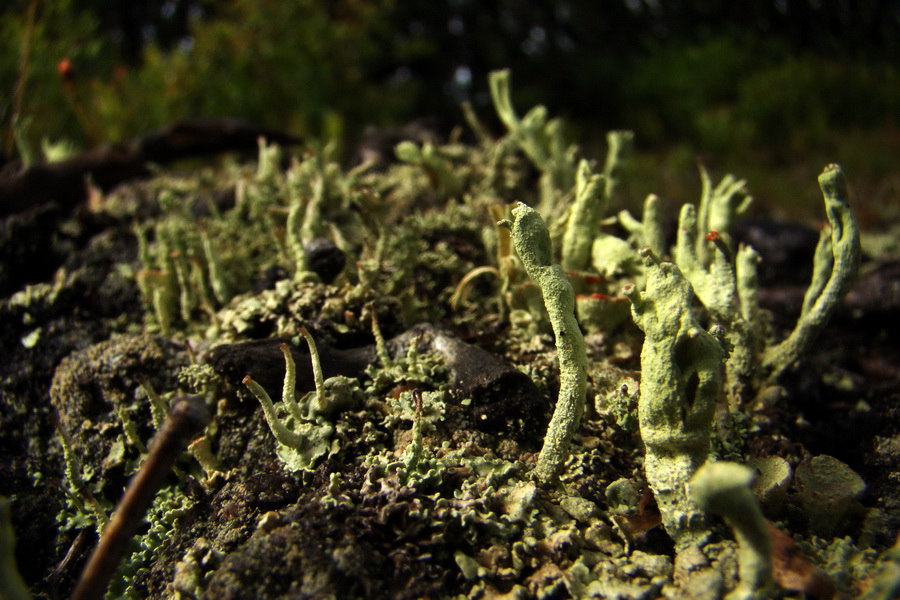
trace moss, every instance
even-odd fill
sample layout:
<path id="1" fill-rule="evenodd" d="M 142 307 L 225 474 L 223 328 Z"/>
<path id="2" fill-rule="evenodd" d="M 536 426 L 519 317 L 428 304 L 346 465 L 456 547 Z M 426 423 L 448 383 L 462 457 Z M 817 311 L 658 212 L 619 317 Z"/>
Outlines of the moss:
<path id="1" fill-rule="evenodd" d="M 56 371 L 50 390 L 50 399 L 59 414 L 61 425 L 72 437 L 74 453 L 89 460 L 95 481 L 104 481 L 108 485 L 120 482 L 127 473 L 122 471 L 123 451 L 117 451 L 117 440 L 125 437 L 128 460 L 134 460 L 137 448 L 130 440 L 146 441 L 152 437 L 151 404 L 140 390 L 142 382 L 151 382 L 154 388 L 168 393 L 177 388 L 176 372 L 188 363 L 187 356 L 170 341 L 151 335 L 135 336 L 120 336 L 71 354 L 62 361 Z"/>

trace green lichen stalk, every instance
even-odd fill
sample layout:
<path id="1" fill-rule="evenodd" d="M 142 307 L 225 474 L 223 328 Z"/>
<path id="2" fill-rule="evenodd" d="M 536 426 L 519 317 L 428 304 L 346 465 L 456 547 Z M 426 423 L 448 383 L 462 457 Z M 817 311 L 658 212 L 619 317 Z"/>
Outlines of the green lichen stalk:
<path id="1" fill-rule="evenodd" d="M 592 173 L 590 165 L 585 159 L 579 163 L 576 178 L 575 199 L 570 210 L 569 219 L 562 241 L 562 267 L 568 270 L 584 270 L 590 264 L 591 244 L 607 206 L 608 198 L 604 192 L 606 186 L 604 176 Z"/>
<path id="2" fill-rule="evenodd" d="M 690 482 L 693 496 L 703 509 L 722 517 L 734 533 L 739 545 L 738 555 L 740 582 L 737 588 L 727 596 L 727 600 L 752 600 L 768 598 L 772 581 L 772 543 L 767 524 L 759 505 L 750 487 L 755 476 L 750 468 L 731 462 L 705 463 Z"/>
<path id="3" fill-rule="evenodd" d="M 607 133 L 608 150 L 603 172 L 605 183 L 604 195 L 607 201 L 613 198 L 620 179 L 622 168 L 628 160 L 633 151 L 634 143 L 634 132 L 625 130 L 614 130 Z"/>
<path id="4" fill-rule="evenodd" d="M 632 151 L 633 143 L 633 133 L 629 131 L 612 131 L 607 134 L 608 149 L 603 174 L 593 174 L 589 162 L 585 160 L 580 161 L 576 172 L 575 189 L 575 198 L 569 213 L 568 222 L 563 236 L 561 264 L 565 270 L 583 270 L 589 267 L 592 243 L 600 228 L 602 219 L 610 202 L 614 195 L 623 166 Z"/>
<path id="5" fill-rule="evenodd" d="M 242 382 L 260 402 L 267 422 L 278 443 L 277 453 L 286 466 L 293 470 L 309 469 L 315 466 L 317 460 L 329 451 L 334 428 L 332 424 L 316 416 L 304 398 L 302 403 L 297 401 L 295 395 L 296 369 L 290 349 L 285 343 L 280 348 L 285 358 L 286 373 L 283 386 L 282 403 L 289 417 L 285 419 L 280 418 L 276 406 L 265 389 L 249 376 L 245 376 Z M 319 358 L 315 355 L 312 359 L 316 370 L 321 368 L 316 366 Z M 317 374 L 317 390 L 321 390 L 323 386 Z"/>
<path id="6" fill-rule="evenodd" d="M 749 388 L 757 369 L 759 345 L 756 262 L 760 259 L 752 248 L 742 245 L 735 254 L 728 244 L 728 231 L 706 230 L 707 225 L 698 220 L 697 210 L 690 204 L 685 204 L 680 211 L 677 241 L 674 251 L 674 260 L 691 285 L 694 292 L 716 323 L 724 328 L 726 337 L 732 349 L 726 365 L 726 388 L 730 407 L 736 410 L 749 393 Z M 731 219 L 734 215 L 725 209 L 711 211 L 725 227 L 723 212 Z M 698 251 L 699 247 L 710 248 L 713 254 L 704 260 Z M 719 202 L 713 208 L 723 203 Z"/>
<path id="7" fill-rule="evenodd" d="M 695 471 L 706 461 L 709 451 L 711 430 L 717 399 L 722 389 L 723 365 L 726 355 L 721 339 L 701 328 L 691 313 L 693 294 L 691 286 L 674 263 L 660 263 L 650 250 L 641 250 L 647 274 L 646 290 L 640 293 L 632 284 L 623 291 L 631 301 L 634 321 L 646 333 L 641 358 L 642 379 L 638 413 L 640 432 L 646 449 L 645 472 L 662 514 L 663 524 L 679 549 L 702 543 L 708 532 L 703 512 L 689 493 L 688 484 Z"/>
<path id="8" fill-rule="evenodd" d="M 712 246 L 713 234 L 708 235 L 703 222 L 698 220 L 697 209 L 691 204 L 684 204 L 680 210 L 677 240 L 673 255 L 674 261 L 702 303 L 711 313 L 714 319 L 723 324 L 729 324 L 740 316 L 735 272 L 732 257 L 726 254 L 728 247 L 716 248 L 714 255 L 706 263 L 697 249 Z M 716 232 L 715 236 L 721 235 L 721 232 Z"/>
<path id="9" fill-rule="evenodd" d="M 541 211 L 548 215 L 555 212 L 558 198 L 572 187 L 575 177 L 575 146 L 566 144 L 563 134 L 561 121 L 557 118 L 548 120 L 546 107 L 542 106 L 535 106 L 523 117 L 519 117 L 512 104 L 510 88 L 510 70 L 493 71 L 488 78 L 492 101 L 498 116 L 509 131 L 509 136 L 516 144 L 542 172 L 540 183 L 541 193 Z"/>
<path id="10" fill-rule="evenodd" d="M 560 367 L 560 391 L 539 458 L 535 473 L 539 480 L 546 483 L 556 478 L 568 453 L 569 444 L 582 416 L 586 394 L 586 352 L 583 338 L 574 314 L 575 306 L 575 294 L 560 265 L 551 263 L 552 245 L 547 227 L 538 213 L 523 203 L 519 203 L 513 211 L 514 222 L 502 221 L 499 225 L 511 228 L 513 242 L 527 273 L 540 287 L 546 309 L 555 335 Z"/>
<path id="11" fill-rule="evenodd" d="M 306 327 L 301 327 L 300 333 L 307 343 L 310 353 L 314 377 L 315 389 L 315 402 L 311 407 L 309 412 L 311 417 L 324 413 L 325 405 L 324 376 L 316 344 L 313 337 L 309 332 Z M 290 354 L 283 346 L 281 350 L 285 353 L 286 361 Z"/>
<path id="12" fill-rule="evenodd" d="M 649 194 L 644 201 L 642 221 L 639 221 L 626 210 L 618 212 L 619 223 L 631 234 L 631 238 L 638 247 L 648 247 L 658 256 L 662 256 L 666 253 L 665 236 L 663 230 L 662 216 L 659 210 L 659 197 L 655 194 Z"/>
<path id="13" fill-rule="evenodd" d="M 850 209 L 847 185 L 842 168 L 836 164 L 829 164 L 818 178 L 823 193 L 828 221 L 831 227 L 831 236 L 823 235 L 815 254 L 814 277 L 803 303 L 803 310 L 795 328 L 786 340 L 766 350 L 762 361 L 775 378 L 809 349 L 830 318 L 841 299 L 849 290 L 858 272 L 861 254 L 859 229 Z"/>
<path id="14" fill-rule="evenodd" d="M 728 247 L 733 249 L 733 245 L 730 235 L 730 229 L 737 216 L 745 212 L 752 202 L 752 197 L 747 189 L 746 180 L 738 179 L 733 175 L 728 174 L 713 188 L 712 181 L 706 168 L 701 163 L 699 167 L 702 184 L 702 190 L 698 213 L 700 232 L 704 234 L 708 231 L 716 231 L 721 237 L 724 244 Z M 704 265 L 708 265 L 713 258 L 710 254 L 710 245 L 705 243 L 702 237 L 698 237 L 696 241 L 696 251 L 699 258 Z"/>

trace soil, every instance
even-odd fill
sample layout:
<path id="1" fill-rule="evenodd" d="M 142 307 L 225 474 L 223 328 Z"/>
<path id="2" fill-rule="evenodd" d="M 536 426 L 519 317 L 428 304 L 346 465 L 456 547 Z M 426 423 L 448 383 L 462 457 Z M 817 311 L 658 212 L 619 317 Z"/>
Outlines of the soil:
<path id="1" fill-rule="evenodd" d="M 143 530 L 145 560 L 132 562 L 134 572 L 118 575 L 136 597 L 270 598 L 587 597 L 607 597 L 573 579 L 578 560 L 605 565 L 619 598 L 687 594 L 692 588 L 659 521 L 642 475 L 638 432 L 589 405 L 560 485 L 546 488 L 528 482 L 539 449 L 558 384 L 551 337 L 511 338 L 509 320 L 468 322 L 460 318 L 431 323 L 458 347 L 434 359 L 429 377 L 400 379 L 383 389 L 384 402 L 346 410 L 335 416 L 341 446 L 301 473 L 287 469 L 256 401 L 239 383 L 249 373 L 270 391 L 279 390 L 284 371 L 275 322 L 261 319 L 233 346 L 215 346 L 148 327 L 148 312 L 133 274 L 142 268 L 133 217 L 156 218 L 145 183 L 128 183 L 112 194 L 133 199 L 142 209 L 121 213 L 83 206 L 71 213 L 46 202 L 5 218 L 0 236 L 0 333 L 5 350 L 0 361 L 0 495 L 11 497 L 18 569 L 33 593 L 55 598 L 68 597 L 97 539 L 96 528 L 74 508 L 57 424 L 68 431 L 79 459 L 92 470 L 85 486 L 108 510 L 121 494 L 142 456 L 122 435 L 122 409 L 145 444 L 154 433 L 141 384 L 150 381 L 159 392 L 191 391 L 178 370 L 193 363 L 211 365 L 218 378 L 207 393 L 216 416 L 210 435 L 219 471 L 208 477 L 187 454 L 167 482 L 172 510 L 154 521 L 169 524 L 152 545 Z M 822 454 L 846 463 L 867 485 L 831 533 L 817 535 L 792 484 L 787 502 L 767 515 L 794 538 L 828 584 L 818 588 L 809 581 L 776 593 L 855 594 L 868 587 L 877 555 L 895 542 L 900 516 L 900 259 L 890 256 L 865 256 L 858 280 L 811 352 L 782 377 L 777 395 L 754 406 L 751 427 L 737 452 L 745 459 L 782 456 L 793 468 Z M 817 234 L 803 227 L 756 222 L 738 227 L 738 240 L 750 240 L 763 257 L 759 296 L 776 332 L 788 331 L 799 314 Z M 378 350 L 361 301 L 349 301 L 340 316 L 304 320 L 319 340 L 327 377 L 342 375 L 366 383 Z M 589 354 L 614 358 L 615 381 L 638 376 L 641 333 L 627 322 L 613 333 L 589 336 Z M 395 299 L 366 297 L 374 306 L 393 357 L 400 361 L 415 338 L 422 354 L 434 357 L 434 334 L 410 333 Z M 444 413 L 425 433 L 425 464 L 412 476 L 403 450 L 412 444 L 419 409 L 391 407 L 418 388 L 440 395 Z M 424 242 L 476 264 L 485 253 L 461 232 L 436 232 Z M 846 538 L 868 557 L 858 571 L 835 575 L 833 541 Z M 632 483 L 640 500 L 618 513 L 608 489 L 623 477 Z M 418 291 L 430 302 L 448 274 L 424 270 L 411 274 Z M 295 345 L 301 390 L 314 389 L 308 349 Z M 271 292 L 288 271 L 286 265 L 258 281 L 259 294 Z M 536 386 L 514 366 L 529 365 L 547 377 Z M 726 577 L 706 588 L 714 598 L 730 585 Z M 541 540 L 534 529 L 538 523 L 555 523 Z M 319 283 L 318 293 L 335 295 L 338 287 Z M 731 542 L 726 528 L 716 530 L 725 549 Z M 609 389 L 592 387 L 588 405 Z M 724 559 L 716 566 L 726 573 L 735 566 Z M 110 398 L 124 398 L 118 409 Z"/>

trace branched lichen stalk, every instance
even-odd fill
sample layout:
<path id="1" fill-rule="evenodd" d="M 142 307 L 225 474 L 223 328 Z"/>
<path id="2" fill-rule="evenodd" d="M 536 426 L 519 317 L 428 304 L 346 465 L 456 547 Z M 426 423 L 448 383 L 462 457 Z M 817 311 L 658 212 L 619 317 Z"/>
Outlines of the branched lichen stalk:
<path id="1" fill-rule="evenodd" d="M 647 480 L 656 498 L 665 528 L 679 549 L 702 543 L 708 534 L 704 513 L 689 493 L 688 484 L 693 474 L 705 461 L 709 452 L 711 429 L 717 400 L 722 388 L 722 375 L 725 353 L 721 339 L 700 327 L 692 313 L 693 292 L 690 285 L 675 264 L 659 262 L 650 250 L 644 249 L 642 253 L 647 275 L 646 291 L 640 293 L 634 285 L 626 286 L 624 293 L 631 300 L 634 322 L 646 333 L 641 356 L 641 388 L 638 413 L 641 436 L 646 450 L 644 466 Z"/>
<path id="2" fill-rule="evenodd" d="M 642 219 L 640 222 L 625 209 L 618 213 L 619 222 L 632 236 L 638 247 L 649 247 L 654 254 L 661 257 L 667 254 L 663 229 L 662 216 L 659 210 L 659 197 L 655 194 L 649 194 L 645 199 L 643 207 Z"/>
<path id="3" fill-rule="evenodd" d="M 281 344 L 280 348 L 285 358 L 286 371 L 282 394 L 282 403 L 289 413 L 289 417 L 285 419 L 279 418 L 275 404 L 265 389 L 249 376 L 244 377 L 243 382 L 261 403 L 266 420 L 278 443 L 277 452 L 282 461 L 292 470 L 313 468 L 317 459 L 329 451 L 331 436 L 334 430 L 333 425 L 317 417 L 324 412 L 322 404 L 311 406 L 312 402 L 308 402 L 310 393 L 298 402 L 295 396 L 296 371 L 291 350 L 286 344 Z M 313 344 L 311 347 L 314 372 L 319 371 L 315 376 L 317 381 L 317 391 L 324 399 L 324 389 L 318 357 Z"/>
<path id="4" fill-rule="evenodd" d="M 691 284 L 694 292 L 703 304 L 720 323 L 730 324 L 738 315 L 738 305 L 736 281 L 734 266 L 726 255 L 717 248 L 709 262 L 705 262 L 697 252 L 698 247 L 706 248 L 711 245 L 709 236 L 702 228 L 702 221 L 698 221 L 697 209 L 691 204 L 684 204 L 680 212 L 679 226 L 674 254 L 674 262 Z"/>
<path id="5" fill-rule="evenodd" d="M 542 107 L 536 107 L 524 121 L 518 116 L 512 104 L 510 89 L 510 70 L 493 71 L 489 76 L 489 88 L 495 109 L 500 119 L 517 141 L 522 149 L 536 165 L 541 166 L 549 164 L 551 159 L 546 149 L 546 140 L 537 141 L 544 135 L 542 129 L 546 120 L 546 110 Z"/>
<path id="6" fill-rule="evenodd" d="M 302 448 L 306 445 L 303 437 L 288 429 L 278 417 L 274 404 L 267 392 L 255 381 L 248 374 L 242 381 L 260 402 L 267 422 L 277 441 L 282 445 L 293 448 Z"/>
<path id="7" fill-rule="evenodd" d="M 736 216 L 746 211 L 753 200 L 748 191 L 745 180 L 739 180 L 731 174 L 727 174 L 714 189 L 709 174 L 703 165 L 699 163 L 699 167 L 702 183 L 702 191 L 700 204 L 698 210 L 698 221 L 701 232 L 716 231 L 721 235 L 725 244 L 731 248 L 730 230 Z M 711 259 L 709 246 L 703 243 L 703 238 L 699 236 L 696 242 L 696 253 L 703 265 L 708 265 Z"/>
<path id="8" fill-rule="evenodd" d="M 804 299 L 803 311 L 793 332 L 782 342 L 766 350 L 762 361 L 772 377 L 776 377 L 809 349 L 830 318 L 841 299 L 848 292 L 858 273 L 861 252 L 859 230 L 850 208 L 846 181 L 841 167 L 836 164 L 829 164 L 818 178 L 823 193 L 827 217 L 831 227 L 831 237 L 823 236 L 815 255 L 814 275 L 810 290 Z M 824 285 L 825 273 L 830 273 Z"/>
<path id="9" fill-rule="evenodd" d="M 757 306 L 756 271 L 758 256 L 750 247 L 742 247 L 734 254 L 727 242 L 727 232 L 714 230 L 705 231 L 694 206 L 686 203 L 680 211 L 677 241 L 674 251 L 674 260 L 685 277 L 690 283 L 695 294 L 710 313 L 714 321 L 725 328 L 727 339 L 732 348 L 726 368 L 726 388 L 730 406 L 736 409 L 747 394 L 748 386 L 758 366 Z M 705 262 L 698 252 L 699 247 L 712 249 Z M 713 210 L 713 213 L 727 213 L 733 217 L 727 207 L 721 210 Z M 712 208 L 722 208 L 719 200 Z M 704 191 L 705 196 L 712 192 Z"/>
<path id="10" fill-rule="evenodd" d="M 548 230 L 543 220 L 537 212 L 520 202 L 513 210 L 514 222 L 502 221 L 500 225 L 511 228 L 513 243 L 527 273 L 540 287 L 546 309 L 555 335 L 560 367 L 560 391 L 539 458 L 535 473 L 539 480 L 546 483 L 556 478 L 567 456 L 569 444 L 582 416 L 586 393 L 586 352 L 583 338 L 574 314 L 575 306 L 575 294 L 560 265 L 551 263 L 552 247 Z"/>
<path id="11" fill-rule="evenodd" d="M 562 122 L 558 119 L 547 120 L 547 109 L 542 106 L 533 107 L 524 117 L 519 118 L 512 104 L 510 92 L 510 74 L 508 70 L 492 72 L 489 77 L 489 86 L 493 104 L 500 119 L 508 129 L 510 136 L 522 150 L 542 172 L 540 181 L 541 197 L 541 209 L 546 214 L 555 213 L 556 201 L 561 194 L 571 188 L 575 177 L 575 147 L 566 145 L 562 130 Z"/>

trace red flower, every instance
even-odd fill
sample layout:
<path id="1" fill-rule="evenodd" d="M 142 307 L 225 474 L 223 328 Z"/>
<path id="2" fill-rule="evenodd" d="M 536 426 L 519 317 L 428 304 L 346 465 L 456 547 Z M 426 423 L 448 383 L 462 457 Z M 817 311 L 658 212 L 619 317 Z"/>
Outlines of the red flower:
<path id="1" fill-rule="evenodd" d="M 71 60 L 67 58 L 65 58 L 58 62 L 57 69 L 59 74 L 62 79 L 67 81 L 71 79 L 74 75 L 74 67 Z"/>

